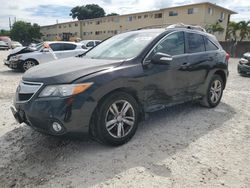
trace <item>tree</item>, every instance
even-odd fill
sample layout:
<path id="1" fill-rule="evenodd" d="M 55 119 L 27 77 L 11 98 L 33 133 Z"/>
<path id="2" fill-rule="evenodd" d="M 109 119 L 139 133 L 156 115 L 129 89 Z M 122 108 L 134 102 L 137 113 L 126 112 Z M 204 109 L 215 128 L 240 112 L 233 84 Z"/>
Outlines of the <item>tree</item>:
<path id="1" fill-rule="evenodd" d="M 207 32 L 214 34 L 217 32 L 219 33 L 224 32 L 225 29 L 217 22 L 215 24 L 211 24 L 207 26 L 206 31 L 207 29 Z"/>
<path id="2" fill-rule="evenodd" d="M 106 15 L 107 17 L 110 16 L 118 16 L 120 14 L 115 13 L 111 13 Z"/>
<path id="3" fill-rule="evenodd" d="M 2 29 L 0 31 L 0 36 L 10 36 L 10 31 Z"/>
<path id="4" fill-rule="evenodd" d="M 12 39 L 20 42 L 24 44 L 28 44 L 32 42 L 32 41 L 36 39 L 40 39 L 42 35 L 40 32 L 40 27 L 39 25 L 35 23 L 32 25 L 29 23 L 22 21 L 18 21 L 14 23 L 10 32 L 10 35 Z"/>
<path id="5" fill-rule="evenodd" d="M 103 8 L 96 4 L 87 4 L 89 5 L 81 6 L 77 6 L 71 9 L 70 17 L 71 15 L 73 19 L 77 18 L 79 20 L 90 19 L 95 18 L 104 17 L 106 13 L 105 12 Z"/>
<path id="6" fill-rule="evenodd" d="M 240 38 L 240 42 L 241 41 L 249 37 L 250 35 L 250 21 L 241 21 L 238 23 L 240 32 L 239 34 Z"/>
<path id="7" fill-rule="evenodd" d="M 249 37 L 250 35 L 250 21 L 242 21 L 238 22 L 229 22 L 227 29 L 226 37 L 230 42 L 230 52 L 232 56 L 236 56 L 236 51 L 238 42 L 243 40 Z"/>

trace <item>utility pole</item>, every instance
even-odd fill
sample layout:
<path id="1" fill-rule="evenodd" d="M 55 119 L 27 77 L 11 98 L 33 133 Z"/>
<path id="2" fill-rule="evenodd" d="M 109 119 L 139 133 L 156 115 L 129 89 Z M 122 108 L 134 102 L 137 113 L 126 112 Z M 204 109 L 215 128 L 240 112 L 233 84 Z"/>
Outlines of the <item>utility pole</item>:
<path id="1" fill-rule="evenodd" d="M 10 31 L 12 27 L 11 22 L 11 18 L 9 16 L 9 25 Z"/>

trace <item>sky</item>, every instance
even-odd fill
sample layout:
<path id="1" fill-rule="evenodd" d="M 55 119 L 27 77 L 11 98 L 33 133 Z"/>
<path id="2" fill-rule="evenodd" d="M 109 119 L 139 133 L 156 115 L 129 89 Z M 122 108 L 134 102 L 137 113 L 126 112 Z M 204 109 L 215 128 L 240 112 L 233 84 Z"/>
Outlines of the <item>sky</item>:
<path id="1" fill-rule="evenodd" d="M 8 1 L 4 0 L 0 0 L 0 29 L 9 29 L 9 16 L 13 22 L 16 16 L 16 20 L 20 20 L 33 23 L 37 23 L 42 26 L 45 25 L 55 24 L 58 20 L 59 23 L 67 21 L 71 21 L 72 19 L 69 15 L 71 9 L 75 6 L 79 6 L 89 4 L 97 4 L 102 7 L 103 7 L 106 13 L 110 13 L 114 12 L 120 14 L 124 14 L 154 10 L 170 7 L 202 2 L 205 2 L 206 0 L 10 0 Z M 207 0 L 207 1 L 211 2 L 239 13 L 232 16 L 230 20 L 237 21 L 246 20 L 250 20 L 250 0 Z"/>

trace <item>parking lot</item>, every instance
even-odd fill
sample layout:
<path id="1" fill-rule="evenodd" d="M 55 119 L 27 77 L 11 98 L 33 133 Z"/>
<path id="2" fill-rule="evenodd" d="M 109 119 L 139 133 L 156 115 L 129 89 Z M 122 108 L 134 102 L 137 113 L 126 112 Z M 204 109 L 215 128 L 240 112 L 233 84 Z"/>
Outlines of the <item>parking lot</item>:
<path id="1" fill-rule="evenodd" d="M 102 145 L 91 140 L 85 135 L 69 138 L 57 138 L 43 135 L 33 130 L 24 124 L 18 125 L 13 118 L 9 108 L 17 85 L 23 73 L 11 70 L 3 65 L 3 60 L 9 52 L 0 51 L 0 181 L 0 187 L 239 187 L 246 188 L 250 186 L 250 78 L 239 76 L 237 72 L 237 59 L 231 59 L 229 64 L 230 74 L 226 89 L 220 105 L 213 109 L 204 108 L 195 103 L 188 103 L 169 108 L 150 114 L 147 121 L 141 122 L 134 138 L 126 144 L 120 147 L 110 147 Z"/>

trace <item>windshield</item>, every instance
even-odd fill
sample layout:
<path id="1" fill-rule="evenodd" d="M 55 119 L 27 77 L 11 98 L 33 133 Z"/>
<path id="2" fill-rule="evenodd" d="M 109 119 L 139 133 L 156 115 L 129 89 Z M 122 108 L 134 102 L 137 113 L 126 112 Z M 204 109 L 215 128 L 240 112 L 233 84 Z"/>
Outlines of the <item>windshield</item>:
<path id="1" fill-rule="evenodd" d="M 162 32 L 162 30 L 154 30 L 149 32 L 150 31 L 141 32 L 143 31 L 131 32 L 125 33 L 117 35 L 101 43 L 86 54 L 86 57 L 94 59 L 113 59 L 118 60 L 129 59 L 137 56 L 154 38 Z"/>
<path id="2" fill-rule="evenodd" d="M 35 47 L 37 51 L 40 51 L 43 47 L 43 43 L 38 43 Z"/>

